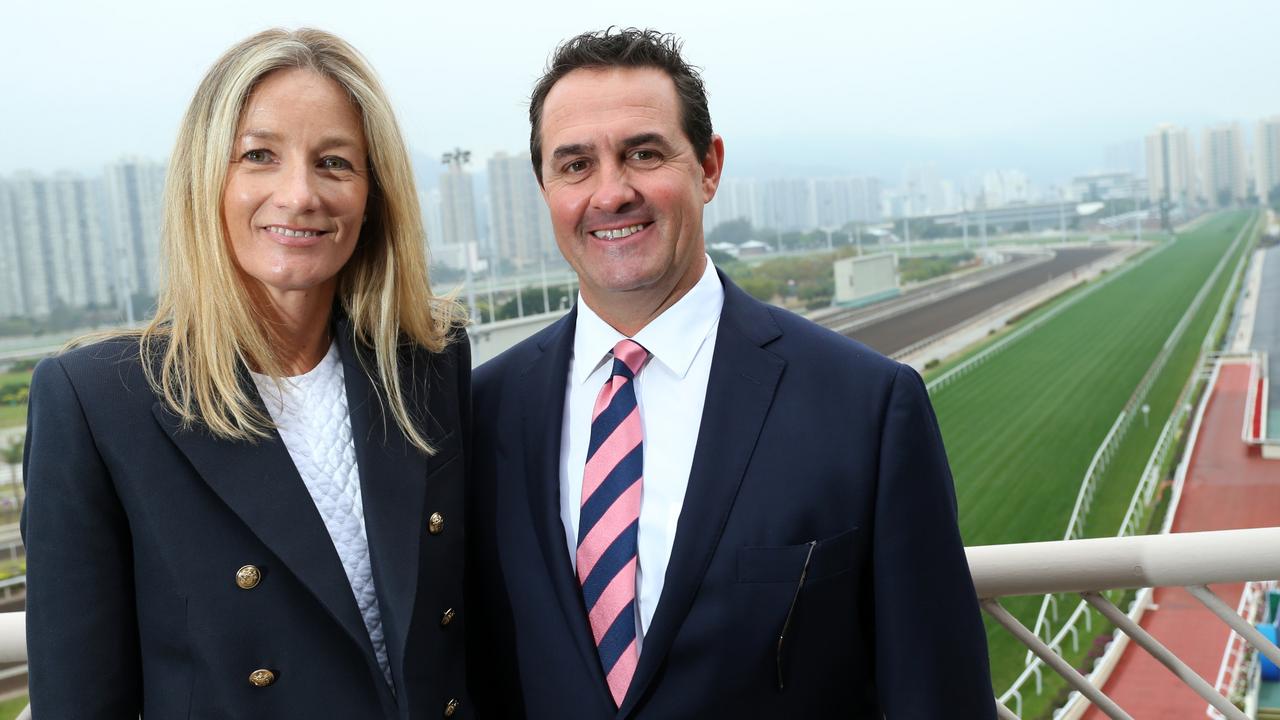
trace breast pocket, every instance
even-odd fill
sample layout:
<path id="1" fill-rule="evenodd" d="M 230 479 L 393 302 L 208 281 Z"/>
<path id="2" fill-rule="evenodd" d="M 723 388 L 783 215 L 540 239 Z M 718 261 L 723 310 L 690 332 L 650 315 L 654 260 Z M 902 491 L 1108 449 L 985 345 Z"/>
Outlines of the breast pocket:
<path id="1" fill-rule="evenodd" d="M 814 581 L 853 570 L 857 562 L 860 528 L 855 527 L 825 539 L 817 540 L 810 557 L 810 542 L 786 546 L 751 546 L 740 548 L 738 554 L 738 581 L 745 583 L 797 582 L 805 568 L 805 560 L 809 559 L 805 582 Z"/>

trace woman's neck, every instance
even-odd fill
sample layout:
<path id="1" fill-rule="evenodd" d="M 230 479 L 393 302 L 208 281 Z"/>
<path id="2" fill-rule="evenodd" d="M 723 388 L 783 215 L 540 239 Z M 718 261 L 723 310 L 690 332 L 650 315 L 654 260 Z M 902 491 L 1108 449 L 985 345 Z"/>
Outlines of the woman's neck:
<path id="1" fill-rule="evenodd" d="M 269 291 L 268 316 L 268 332 L 283 374 L 287 377 L 301 375 L 316 367 L 325 356 L 332 341 L 330 326 L 333 301 L 336 290 L 335 283 L 331 281 L 324 285 L 306 290 L 285 292 Z"/>

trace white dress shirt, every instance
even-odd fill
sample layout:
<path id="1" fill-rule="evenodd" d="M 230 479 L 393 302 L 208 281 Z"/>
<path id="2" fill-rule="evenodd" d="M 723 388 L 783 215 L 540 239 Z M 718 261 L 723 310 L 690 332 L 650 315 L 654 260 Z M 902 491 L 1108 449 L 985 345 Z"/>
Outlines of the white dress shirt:
<path id="1" fill-rule="evenodd" d="M 637 598 L 637 648 L 641 647 L 660 598 L 695 451 L 723 299 L 723 287 L 708 256 L 702 278 L 686 295 L 631 337 L 652 355 L 636 377 L 635 390 L 643 428 L 643 485 L 638 531 Z M 560 508 L 570 557 L 575 566 L 583 480 L 594 402 L 613 369 L 612 347 L 625 337 L 599 317 L 580 296 L 565 399 L 560 460 Z"/>

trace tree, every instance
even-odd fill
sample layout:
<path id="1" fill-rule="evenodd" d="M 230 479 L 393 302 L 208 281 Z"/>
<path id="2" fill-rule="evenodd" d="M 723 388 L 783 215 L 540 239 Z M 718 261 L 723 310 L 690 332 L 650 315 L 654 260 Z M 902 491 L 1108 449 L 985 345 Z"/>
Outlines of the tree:
<path id="1" fill-rule="evenodd" d="M 21 500 L 18 488 L 18 467 L 22 464 L 24 450 L 25 436 L 21 435 L 11 440 L 9 444 L 0 449 L 0 457 L 3 457 L 4 462 L 10 466 L 10 486 L 12 495 L 18 500 L 18 509 L 21 510 Z"/>
<path id="2" fill-rule="evenodd" d="M 739 218 L 718 224 L 707 234 L 706 239 L 708 245 L 724 242 L 740 245 L 752 239 L 754 232 L 750 221 L 744 218 Z"/>

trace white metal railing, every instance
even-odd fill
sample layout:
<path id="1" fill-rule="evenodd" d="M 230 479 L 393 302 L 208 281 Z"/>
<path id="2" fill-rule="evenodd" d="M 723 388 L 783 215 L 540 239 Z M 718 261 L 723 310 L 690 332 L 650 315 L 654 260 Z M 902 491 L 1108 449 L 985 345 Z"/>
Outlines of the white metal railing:
<path id="1" fill-rule="evenodd" d="M 1117 628 L 1116 633 L 1141 646 L 1229 720 L 1248 720 L 1244 714 L 1138 624 L 1152 587 L 1184 587 L 1258 651 L 1280 665 L 1280 650 L 1205 587 L 1209 584 L 1280 579 L 1280 528 L 1255 529 L 1058 541 L 967 548 L 968 561 L 983 610 L 1029 647 L 1040 659 L 1110 718 L 1132 718 L 1100 690 L 1102 679 L 1085 678 L 1046 643 L 1004 609 L 998 599 L 1009 596 L 1073 593 Z M 1107 590 L 1144 589 L 1127 614 L 1102 595 Z M 1001 702 L 1000 718 L 1018 718 Z"/>
<path id="2" fill-rule="evenodd" d="M 1267 415 L 1269 388 L 1268 366 L 1269 360 L 1268 354 L 1264 352 L 1254 352 L 1251 359 L 1249 380 L 1242 431 L 1242 439 L 1247 444 L 1255 445 L 1264 442 L 1267 437 Z M 1259 424 L 1255 433 L 1254 420 L 1260 412 Z"/>
<path id="3" fill-rule="evenodd" d="M 1233 701 L 1237 694 L 1243 695 L 1243 685 L 1246 681 L 1247 663 L 1250 647 L 1242 635 L 1233 630 L 1225 647 L 1223 657 L 1214 686 L 1215 691 Z M 1265 613 L 1267 592 L 1277 587 L 1276 580 L 1261 582 L 1246 583 L 1235 613 L 1251 625 L 1257 623 Z M 1210 704 L 1206 710 L 1206 715 L 1215 720 L 1224 720 L 1225 716 Z"/>

